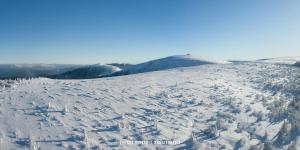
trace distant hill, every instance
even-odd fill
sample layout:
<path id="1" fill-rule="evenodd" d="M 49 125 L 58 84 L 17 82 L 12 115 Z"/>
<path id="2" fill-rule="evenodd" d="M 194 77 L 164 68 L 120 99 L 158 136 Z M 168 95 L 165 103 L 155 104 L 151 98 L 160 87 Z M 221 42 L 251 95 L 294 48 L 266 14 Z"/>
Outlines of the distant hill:
<path id="1" fill-rule="evenodd" d="M 119 67 L 111 65 L 97 64 L 95 65 L 86 66 L 79 68 L 75 69 L 61 74 L 49 76 L 49 78 L 58 79 L 81 79 L 98 78 L 107 75 L 108 75 L 121 70 Z"/>
<path id="2" fill-rule="evenodd" d="M 290 65 L 294 64 L 298 61 L 300 61 L 300 56 L 295 56 L 291 57 L 282 57 L 274 58 L 260 59 L 256 61 L 258 62 L 269 63 L 282 64 L 286 64 Z"/>
<path id="3" fill-rule="evenodd" d="M 123 75 L 139 73 L 155 71 L 170 69 L 180 67 L 187 67 L 200 65 L 211 64 L 222 63 L 226 63 L 228 62 L 214 61 L 210 60 L 201 58 L 197 58 L 190 56 L 192 55 L 186 54 L 188 55 L 177 55 L 150 61 L 143 63 L 130 66 L 120 71 L 113 74 L 112 75 L 112 76 L 116 76 Z"/>
<path id="4" fill-rule="evenodd" d="M 54 79 L 86 79 L 95 78 L 124 75 L 155 71 L 163 70 L 181 67 L 187 67 L 200 65 L 211 64 L 227 63 L 228 62 L 217 61 L 201 58 L 197 58 L 188 54 L 186 55 L 179 55 L 171 56 L 146 62 L 134 65 L 122 63 L 101 64 L 89 65 L 4 65 L 0 66 L 0 78 L 15 78 L 20 77 L 24 78 L 33 77 L 46 77 Z"/>
<path id="5" fill-rule="evenodd" d="M 23 78 L 40 77 L 42 76 L 43 77 L 51 75 L 59 74 L 78 68 L 84 66 L 82 65 L 74 65 L 54 64 L 0 64 L 0 79 L 17 78 Z"/>

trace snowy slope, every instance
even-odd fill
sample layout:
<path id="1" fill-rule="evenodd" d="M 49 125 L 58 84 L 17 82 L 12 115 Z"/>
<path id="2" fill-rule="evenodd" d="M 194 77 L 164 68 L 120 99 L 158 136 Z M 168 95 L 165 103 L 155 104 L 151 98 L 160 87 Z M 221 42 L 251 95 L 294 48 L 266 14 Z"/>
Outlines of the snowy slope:
<path id="1" fill-rule="evenodd" d="M 60 149 L 138 149 L 146 148 L 168 149 L 261 149 L 271 147 L 276 147 L 280 149 L 286 149 L 290 146 L 299 146 L 288 132 L 290 128 L 288 123 L 283 123 L 287 118 L 285 111 L 289 104 L 294 98 L 290 89 L 295 89 L 288 85 L 299 84 L 294 81 L 300 74 L 300 68 L 272 64 L 252 63 L 206 65 L 145 73 L 127 76 L 86 80 L 54 80 L 42 78 L 29 80 L 13 81 L 0 81 L 0 149 L 23 149 L 33 147 L 45 150 Z"/>
<path id="2" fill-rule="evenodd" d="M 294 66 L 296 66 L 300 67 L 300 61 L 299 61 L 295 63 Z"/>
<path id="3" fill-rule="evenodd" d="M 224 63 L 226 62 L 208 60 L 199 58 L 192 57 L 192 56 L 188 54 L 186 55 L 177 55 L 150 61 L 144 63 L 133 65 L 122 70 L 123 71 L 118 72 L 115 74 L 113 75 L 123 75 L 139 73 L 155 71 L 163 70 L 181 67 L 186 67 L 202 65 L 209 64 Z"/>
<path id="4" fill-rule="evenodd" d="M 95 64 L 97 65 L 92 65 L 79 68 L 69 71 L 65 73 L 60 74 L 52 76 L 50 76 L 50 78 L 61 79 L 82 79 L 97 78 L 106 75 L 108 75 L 121 70 L 120 68 L 115 66 L 109 65 L 99 64 Z"/>
<path id="5" fill-rule="evenodd" d="M 288 64 L 290 65 L 296 63 L 298 61 L 300 61 L 300 56 L 296 56 L 292 57 L 283 57 L 275 58 L 261 59 L 256 61 L 259 62 L 270 63 L 281 64 Z"/>

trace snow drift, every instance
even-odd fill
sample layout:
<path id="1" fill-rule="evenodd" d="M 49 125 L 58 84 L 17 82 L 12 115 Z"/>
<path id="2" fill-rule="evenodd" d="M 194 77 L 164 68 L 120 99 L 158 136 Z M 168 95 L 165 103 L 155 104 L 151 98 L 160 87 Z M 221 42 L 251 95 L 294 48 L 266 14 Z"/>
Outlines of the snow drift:
<path id="1" fill-rule="evenodd" d="M 147 72 L 155 71 L 164 70 L 181 67 L 186 67 L 202 65 L 209 64 L 225 63 L 227 62 L 218 61 L 214 61 L 206 59 L 197 58 L 190 56 L 192 55 L 186 54 L 188 55 L 177 55 L 150 61 L 144 63 L 133 65 L 121 71 L 117 72 L 111 75 L 113 76 L 133 74 Z"/>
<path id="2" fill-rule="evenodd" d="M 73 70 L 67 72 L 62 74 L 50 76 L 50 78 L 61 79 L 80 79 L 97 78 L 103 76 L 108 75 L 121 70 L 120 68 L 115 66 L 110 65 L 98 64 L 94 64 L 96 65 L 92 65 L 83 67 Z"/>

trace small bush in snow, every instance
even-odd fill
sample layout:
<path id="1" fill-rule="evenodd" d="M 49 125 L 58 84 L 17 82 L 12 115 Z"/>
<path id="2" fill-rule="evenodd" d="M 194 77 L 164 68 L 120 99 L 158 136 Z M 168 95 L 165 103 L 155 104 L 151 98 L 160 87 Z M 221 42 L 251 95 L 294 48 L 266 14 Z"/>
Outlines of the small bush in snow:
<path id="1" fill-rule="evenodd" d="M 264 144 L 262 143 L 258 143 L 258 144 L 250 146 L 249 150 L 264 150 Z"/>
<path id="2" fill-rule="evenodd" d="M 257 122 L 261 121 L 265 119 L 265 116 L 263 112 L 262 111 L 256 112 L 256 111 L 251 114 L 257 118 L 256 122 Z"/>
<path id="3" fill-rule="evenodd" d="M 216 127 L 220 130 L 227 130 L 228 128 L 228 127 L 225 122 L 224 119 L 218 118 L 216 122 Z"/>
<path id="4" fill-rule="evenodd" d="M 285 105 L 286 102 L 277 100 L 278 101 L 274 101 L 268 108 L 270 111 L 269 116 L 272 122 L 278 122 L 283 120 L 287 118 L 287 113 L 288 113 L 286 108 Z"/>
<path id="5" fill-rule="evenodd" d="M 273 143 L 271 142 L 266 142 L 265 144 L 264 142 L 263 149 L 264 150 L 275 150 L 276 149 Z"/>
<path id="6" fill-rule="evenodd" d="M 63 110 L 64 114 L 68 113 L 69 111 L 66 104 L 65 106 L 64 104 L 64 109 Z"/>
<path id="7" fill-rule="evenodd" d="M 239 133 L 243 132 L 244 131 L 248 131 L 249 127 L 249 124 L 245 122 L 240 122 L 239 124 L 238 122 L 237 129 L 235 131 Z"/>
<path id="8" fill-rule="evenodd" d="M 55 107 L 55 105 L 50 102 L 48 102 L 47 108 L 50 109 L 54 109 Z"/>
<path id="9" fill-rule="evenodd" d="M 245 112 L 250 112 L 252 109 L 250 105 L 247 105 L 245 109 Z"/>
<path id="10" fill-rule="evenodd" d="M 236 143 L 235 148 L 236 149 L 241 149 L 247 145 L 247 142 L 245 138 L 242 138 Z"/>
<path id="11" fill-rule="evenodd" d="M 33 136 L 30 136 L 29 138 L 30 150 L 37 150 L 38 148 L 37 144 Z"/>
<path id="12" fill-rule="evenodd" d="M 86 130 L 83 130 L 82 142 L 81 147 L 84 147 L 85 149 L 89 149 L 89 140 Z"/>
<path id="13" fill-rule="evenodd" d="M 298 149 L 300 145 L 299 144 L 299 140 L 295 140 L 288 146 L 287 150 L 298 150 Z"/>
<path id="14" fill-rule="evenodd" d="M 282 146 L 283 145 L 289 144 L 292 141 L 296 139 L 299 135 L 299 131 L 297 127 L 297 126 L 294 125 L 294 123 L 289 123 L 285 121 L 282 126 L 276 137 L 276 140 L 275 138 L 274 144 Z"/>
<path id="15" fill-rule="evenodd" d="M 205 132 L 207 135 L 208 136 L 211 138 L 214 138 L 219 136 L 219 132 L 217 127 L 214 125 L 209 126 L 208 128 Z"/>

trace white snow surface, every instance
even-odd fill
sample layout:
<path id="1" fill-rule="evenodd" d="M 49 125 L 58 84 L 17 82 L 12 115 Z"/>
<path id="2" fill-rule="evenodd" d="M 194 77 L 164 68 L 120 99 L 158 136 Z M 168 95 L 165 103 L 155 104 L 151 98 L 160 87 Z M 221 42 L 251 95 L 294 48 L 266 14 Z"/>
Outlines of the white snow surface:
<path id="1" fill-rule="evenodd" d="M 124 76 L 85 80 L 55 80 L 43 78 L 17 81 L 0 81 L 0 149 L 11 149 L 40 148 L 44 150 L 61 149 L 180 149 L 248 149 L 259 146 L 275 138 L 284 120 L 273 121 L 270 117 L 270 106 L 281 99 L 285 99 L 285 105 L 292 99 L 281 92 L 285 84 L 294 77 L 299 75 L 299 68 L 272 64 L 252 63 L 240 63 L 238 64 L 214 64 L 189 67 Z M 158 142 L 170 142 L 164 144 Z"/>

